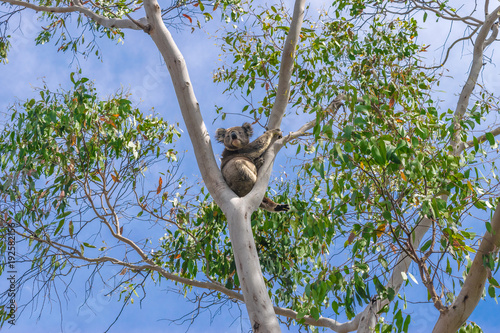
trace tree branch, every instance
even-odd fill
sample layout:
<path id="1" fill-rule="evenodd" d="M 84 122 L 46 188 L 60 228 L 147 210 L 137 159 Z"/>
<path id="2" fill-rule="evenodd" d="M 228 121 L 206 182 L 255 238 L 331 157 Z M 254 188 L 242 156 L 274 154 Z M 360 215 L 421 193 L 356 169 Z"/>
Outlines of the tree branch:
<path id="1" fill-rule="evenodd" d="M 479 26 L 478 26 L 473 29 L 473 30 L 468 36 L 462 37 L 454 41 L 448 48 L 444 59 L 440 64 L 435 66 L 429 67 L 429 69 L 433 69 L 440 68 L 446 63 L 452 50 L 454 46 L 458 44 L 459 42 L 467 40 L 472 38 L 479 29 Z"/>
<path id="2" fill-rule="evenodd" d="M 495 41 L 498 35 L 498 28 L 499 22 L 497 21 L 491 28 L 492 32 L 490 36 L 487 40 L 485 40 L 484 44 L 484 48 L 485 48 L 491 44 L 491 43 Z"/>
<path id="3" fill-rule="evenodd" d="M 343 323 L 337 322 L 336 320 L 329 318 L 321 317 L 316 320 L 310 316 L 305 316 L 302 318 L 306 324 L 317 327 L 324 327 L 329 328 L 334 331 L 338 333 L 345 333 L 355 331 L 358 326 L 359 318 L 356 318 L 350 321 Z M 297 312 L 286 308 L 276 307 L 275 305 L 274 309 L 276 314 L 289 318 L 293 319 L 297 319 Z"/>
<path id="4" fill-rule="evenodd" d="M 252 190 L 245 198 L 248 198 L 249 204 L 253 207 L 257 207 L 260 203 L 262 199 L 262 194 L 267 188 L 272 170 L 272 165 L 277 154 L 285 144 L 296 138 L 307 134 L 306 132 L 315 126 L 317 119 L 310 121 L 302 126 L 299 130 L 290 133 L 281 139 L 274 142 L 268 149 L 264 155 L 264 163 L 259 170 L 259 176 Z M 339 94 L 327 107 L 324 111 L 325 114 L 334 115 L 343 104 L 347 97 L 343 94 Z"/>
<path id="5" fill-rule="evenodd" d="M 97 264 L 110 263 L 114 265 L 118 265 L 136 271 L 142 271 L 149 270 L 154 271 L 169 280 L 190 286 L 219 292 L 227 296 L 232 299 L 245 303 L 244 296 L 236 291 L 231 290 L 216 282 L 207 282 L 185 278 L 169 272 L 154 263 L 151 259 L 145 260 L 146 264 L 133 263 L 124 261 L 113 257 L 105 256 L 94 258 L 84 256 L 82 252 L 75 248 L 59 243 L 47 238 L 47 239 L 36 237 L 32 231 L 23 227 L 24 231 L 30 233 L 29 239 L 46 244 L 61 255 L 71 258 L 83 261 L 90 264 Z M 347 333 L 355 330 L 358 324 L 359 318 L 343 323 L 330 318 L 321 317 L 317 320 L 309 316 L 303 316 L 305 324 L 317 327 L 324 327 L 329 328 L 338 333 Z M 277 306 L 273 306 L 276 314 L 287 318 L 297 319 L 298 313 L 290 309 Z M 134 243 L 133 241 L 122 236 L 120 240 L 125 239 L 127 244 Z M 23 234 L 13 230 L 18 236 Z"/>
<path id="6" fill-rule="evenodd" d="M 157 0 L 145 0 L 144 5 L 150 26 L 150 35 L 164 59 L 169 70 L 184 121 L 188 131 L 194 150 L 199 168 L 206 186 L 214 199 L 226 216 L 228 223 L 230 237 L 238 275 L 240 279 L 243 294 L 253 330 L 257 333 L 279 331 L 279 323 L 273 309 L 273 305 L 270 298 L 264 281 L 252 231 L 250 219 L 252 211 L 258 206 L 249 206 L 247 198 L 240 198 L 227 186 L 217 165 L 211 144 L 210 136 L 207 130 L 200 112 L 200 108 L 195 96 L 184 59 L 162 19 L 161 10 Z M 261 200 L 266 187 L 260 187 Z M 256 191 L 255 185 L 253 191 Z"/>
<path id="7" fill-rule="evenodd" d="M 196 98 L 185 61 L 172 36 L 163 21 L 161 14 L 161 8 L 156 0 L 149 0 L 144 2 L 145 9 L 148 19 L 150 30 L 150 35 L 164 59 L 170 74 L 184 122 L 188 132 L 202 177 L 207 188 L 216 202 L 223 210 L 227 207 L 230 200 L 234 200 L 238 197 L 228 188 L 217 165 L 211 143 L 210 137 L 202 117 L 199 104 Z"/>
<path id="8" fill-rule="evenodd" d="M 490 29 L 493 27 L 497 14 L 500 10 L 498 6 L 492 14 L 488 17 L 479 32 L 476 42 L 474 50 L 473 64 L 469 76 L 460 96 L 455 113 L 455 128 L 456 132 L 451 144 L 453 150 L 452 155 L 457 156 L 464 150 L 464 144 L 459 144 L 460 140 L 459 123 L 466 111 L 469 101 L 470 95 L 475 87 L 478 75 L 482 65 L 482 57 L 486 39 Z M 358 333 L 370 332 L 377 322 L 378 314 L 382 307 L 389 303 L 388 299 L 371 303 L 361 315 L 362 319 L 358 329 Z M 406 253 L 403 253 L 393 271 L 391 279 L 385 288 L 392 288 L 397 294 L 403 282 L 401 272 L 407 272 L 412 260 Z M 411 242 L 412 248 L 418 248 L 423 237 L 432 224 L 429 218 L 423 218 L 422 220 L 414 231 Z M 448 199 L 445 195 L 443 199 Z M 436 332 L 442 332 L 437 329 Z M 496 34 L 494 30 L 492 34 Z"/>
<path id="9" fill-rule="evenodd" d="M 379 300 L 377 299 L 368 305 L 363 312 L 359 313 L 356 317 L 360 317 L 361 320 L 358 329 L 357 333 L 365 333 L 372 332 L 377 322 L 380 310 L 386 305 L 390 303 L 389 299 Z M 396 265 L 393 269 L 391 277 L 385 288 L 388 289 L 393 289 L 396 295 L 399 291 L 404 281 L 402 273 L 407 272 L 412 262 L 411 256 L 404 252 L 400 256 Z M 411 242 L 413 248 L 418 248 L 418 246 L 432 224 L 431 220 L 427 218 L 422 218 L 412 233 Z"/>
<path id="10" fill-rule="evenodd" d="M 296 0 L 290 28 L 287 36 L 282 54 L 278 85 L 278 89 L 276 95 L 276 99 L 272 109 L 268 124 L 268 128 L 271 129 L 280 128 L 282 119 L 289 101 L 290 93 L 290 82 L 295 60 L 296 48 L 300 35 L 304 14 L 305 0 Z"/>
<path id="11" fill-rule="evenodd" d="M 461 142 L 460 147 L 462 150 L 466 148 L 473 147 L 474 145 L 474 141 L 472 140 L 470 140 L 466 142 L 468 143 L 462 143 Z M 487 134 L 484 134 L 476 138 L 478 142 L 478 144 L 481 144 L 487 140 L 486 135 Z M 487 133 L 491 133 L 494 137 L 500 134 L 500 127 L 498 127 Z"/>
<path id="12" fill-rule="evenodd" d="M 427 266 L 424 259 L 417 261 L 417 263 L 423 284 L 426 287 L 429 294 L 430 295 L 436 309 L 441 312 L 445 311 L 446 309 L 437 292 L 434 285 L 433 280 L 430 276 Z"/>
<path id="13" fill-rule="evenodd" d="M 296 138 L 307 134 L 306 132 L 315 126 L 318 120 L 314 119 L 316 120 L 312 120 L 305 124 L 296 131 L 290 133 L 282 139 L 283 143 L 287 143 Z M 332 116 L 334 116 L 347 98 L 344 94 L 339 94 L 327 107 L 323 112 Z"/>
<path id="14" fill-rule="evenodd" d="M 482 66 L 482 57 L 486 39 L 488 33 L 494 24 L 497 14 L 500 10 L 499 6 L 486 20 L 477 37 L 474 52 L 473 64 L 467 81 L 460 96 L 455 114 L 455 130 L 457 131 L 451 145 L 453 149 L 452 155 L 457 156 L 464 150 L 464 144 L 459 144 L 460 139 L 459 132 L 459 123 L 466 111 L 469 101 L 470 95 L 475 86 L 479 72 Z M 377 322 L 378 314 L 382 307 L 390 302 L 387 300 L 372 302 L 361 315 L 362 319 L 358 329 L 358 333 L 370 332 Z M 403 282 L 401 272 L 407 272 L 412 260 L 406 253 L 402 253 L 399 262 L 393 270 L 391 280 L 386 287 L 391 288 L 397 293 Z M 418 248 L 423 237 L 431 225 L 431 221 L 427 218 L 423 218 L 413 233 L 411 244 L 413 248 Z M 442 332 L 437 329 L 436 332 Z M 496 34 L 494 30 L 492 34 Z M 447 199 L 447 196 L 442 199 Z"/>
<path id="15" fill-rule="evenodd" d="M 455 132 L 452 139 L 451 145 L 455 153 L 460 149 L 460 141 L 461 131 L 460 122 L 468 108 L 470 97 L 475 87 L 479 73 L 483 65 L 483 54 L 484 48 L 488 45 L 487 42 L 491 43 L 494 39 L 487 39 L 488 34 L 495 24 L 500 10 L 500 5 L 487 17 L 477 36 L 474 47 L 472 64 L 467 81 L 466 82 L 459 97 L 454 115 L 454 128 Z M 494 29 L 491 35 L 495 35 L 498 33 L 498 29 Z"/>
<path id="16" fill-rule="evenodd" d="M 87 8 L 80 5 L 79 2 L 73 2 L 71 7 L 55 7 L 41 6 L 23 1 L 15 0 L 0 0 L 2 2 L 8 3 L 12 5 L 28 8 L 37 11 L 52 13 L 68 13 L 77 12 L 82 14 L 93 20 L 104 27 L 111 28 L 142 30 L 144 26 L 145 18 L 140 18 L 137 22 L 127 19 L 122 19 L 108 18 L 98 14 Z"/>
<path id="17" fill-rule="evenodd" d="M 441 9 L 430 7 L 427 1 L 420 1 L 412 0 L 416 8 L 426 11 L 427 10 L 433 12 L 441 18 L 452 21 L 461 21 L 469 25 L 475 26 L 479 26 L 483 24 L 483 21 L 471 16 L 467 16 L 463 17 L 458 15 L 454 12 L 449 11 L 445 8 Z M 444 16 L 442 10 L 449 15 L 450 16 Z M 431 3 L 433 2 L 428 2 Z"/>
<path id="18" fill-rule="evenodd" d="M 464 283 L 460 292 L 453 303 L 449 306 L 447 311 L 442 312 L 433 330 L 436 333 L 453 333 L 457 331 L 467 319 L 476 307 L 483 293 L 485 286 L 486 279 L 490 271 L 488 267 L 485 266 L 485 262 L 498 252 L 500 245 L 500 201 L 496 208 L 493 216 L 491 220 L 491 233 L 487 231 L 485 234 L 470 268 Z"/>

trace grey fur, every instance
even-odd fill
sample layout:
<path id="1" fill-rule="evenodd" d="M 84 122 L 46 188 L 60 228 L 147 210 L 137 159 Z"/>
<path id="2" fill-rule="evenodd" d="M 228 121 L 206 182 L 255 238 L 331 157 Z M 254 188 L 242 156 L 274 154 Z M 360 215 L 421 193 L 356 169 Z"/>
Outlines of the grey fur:
<path id="1" fill-rule="evenodd" d="M 222 154 L 221 165 L 222 174 L 227 184 L 238 196 L 243 197 L 249 193 L 257 180 L 257 172 L 264 162 L 263 155 L 270 145 L 275 139 L 283 137 L 281 131 L 278 129 L 269 130 L 252 142 L 249 139 L 253 133 L 252 125 L 245 122 L 242 126 L 238 126 L 227 129 L 219 128 L 216 132 L 216 140 L 224 144 L 225 148 Z M 289 210 L 288 204 L 278 204 L 265 197 L 259 207 L 272 212 L 285 211 Z"/>

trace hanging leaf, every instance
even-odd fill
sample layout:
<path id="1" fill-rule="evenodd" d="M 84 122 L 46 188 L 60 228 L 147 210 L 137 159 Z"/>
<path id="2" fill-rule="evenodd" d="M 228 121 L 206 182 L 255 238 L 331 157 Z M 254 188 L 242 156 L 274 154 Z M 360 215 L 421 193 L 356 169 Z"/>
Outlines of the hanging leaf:
<path id="1" fill-rule="evenodd" d="M 161 177 L 159 177 L 159 183 L 156 194 L 160 194 L 162 187 L 162 182 L 163 182 Z"/>
<path id="2" fill-rule="evenodd" d="M 118 173 L 117 175 L 115 170 L 115 174 L 111 174 L 111 178 L 112 178 L 114 182 L 119 183 L 120 181 L 118 175 Z"/>
<path id="3" fill-rule="evenodd" d="M 485 136 L 488 141 L 492 146 L 495 145 L 495 141 L 494 137 L 492 133 L 489 132 L 485 134 Z"/>
<path id="4" fill-rule="evenodd" d="M 402 178 L 406 183 L 407 179 L 403 171 L 400 171 L 400 174 Z"/>
<path id="5" fill-rule="evenodd" d="M 376 235 L 378 239 L 384 232 L 386 228 L 387 224 L 384 223 L 384 224 L 379 225 L 376 230 Z"/>
<path id="6" fill-rule="evenodd" d="M 467 184 L 467 185 L 471 192 L 474 192 L 474 189 L 470 181 L 468 179 Z"/>
<path id="7" fill-rule="evenodd" d="M 186 14 L 182 14 L 183 16 L 187 18 L 190 22 L 191 24 L 192 22 L 192 18 Z"/>

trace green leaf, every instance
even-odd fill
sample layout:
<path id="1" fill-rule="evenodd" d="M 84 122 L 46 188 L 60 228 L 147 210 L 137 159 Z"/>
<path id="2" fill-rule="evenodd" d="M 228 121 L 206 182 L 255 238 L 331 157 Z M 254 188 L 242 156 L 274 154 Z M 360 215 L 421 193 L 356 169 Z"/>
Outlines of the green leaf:
<path id="1" fill-rule="evenodd" d="M 424 252 L 429 248 L 432 243 L 432 239 L 429 240 L 425 243 L 424 244 L 421 248 L 420 250 L 423 252 Z"/>
<path id="2" fill-rule="evenodd" d="M 493 134 L 491 132 L 487 132 L 485 135 L 486 138 L 492 147 L 493 146 L 495 145 L 495 140 Z"/>
<path id="3" fill-rule="evenodd" d="M 61 219 L 63 220 L 60 220 L 58 225 L 54 232 L 54 235 L 57 235 L 61 229 L 64 224 L 65 220 L 66 219 Z"/>
<path id="4" fill-rule="evenodd" d="M 403 330 L 404 332 L 408 332 L 410 321 L 411 323 L 411 316 L 409 315 L 407 315 L 404 322 L 403 326 Z"/>
<path id="5" fill-rule="evenodd" d="M 385 157 L 382 157 L 381 153 L 378 147 L 374 145 L 373 147 L 372 145 L 372 153 L 371 155 L 378 165 L 384 165 L 385 163 Z"/>
<path id="6" fill-rule="evenodd" d="M 327 125 L 323 127 L 323 130 L 326 135 L 330 140 L 333 136 L 333 130 L 331 125 Z"/>
<path id="7" fill-rule="evenodd" d="M 495 298 L 496 294 L 494 285 L 493 287 L 491 284 L 488 288 L 488 295 L 493 298 Z"/>
<path id="8" fill-rule="evenodd" d="M 66 217 L 70 215 L 73 212 L 71 211 L 67 211 L 65 212 L 64 212 L 56 217 L 57 219 L 61 219 Z"/>
<path id="9" fill-rule="evenodd" d="M 344 148 L 346 152 L 350 153 L 353 152 L 354 147 L 353 146 L 349 141 L 346 141 L 344 144 Z"/>
<path id="10" fill-rule="evenodd" d="M 383 160 L 383 164 L 385 164 L 386 163 L 387 151 L 386 147 L 385 142 L 384 140 L 379 140 L 380 154 Z"/>
<path id="11" fill-rule="evenodd" d="M 316 320 L 318 320 L 320 316 L 318 309 L 316 307 L 312 307 L 314 308 L 311 308 L 311 312 L 310 313 L 311 317 L 312 317 Z"/>

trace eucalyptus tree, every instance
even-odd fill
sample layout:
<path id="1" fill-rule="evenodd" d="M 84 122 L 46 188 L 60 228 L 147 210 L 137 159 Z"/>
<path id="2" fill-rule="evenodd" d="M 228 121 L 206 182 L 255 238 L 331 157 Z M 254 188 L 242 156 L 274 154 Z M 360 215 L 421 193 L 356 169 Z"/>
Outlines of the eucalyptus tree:
<path id="1" fill-rule="evenodd" d="M 40 44 L 54 39 L 59 50 L 86 54 L 97 52 L 96 39 L 85 40 L 83 31 L 112 39 L 125 38 L 128 30 L 139 30 L 152 39 L 167 65 L 205 188 L 194 194 L 177 172 L 180 167 L 174 143 L 181 131 L 157 115 L 147 116 L 132 106 L 123 92 L 102 101 L 87 77 L 72 75 L 73 90 L 40 89 L 38 98 L 14 106 L 0 139 L 2 171 L 2 231 L 6 239 L 13 234 L 26 252 L 9 255 L 9 242 L 2 242 L 3 270 L 10 263 L 31 262 L 17 282 L 37 281 L 40 287 L 33 299 L 50 294 L 86 266 L 105 276 L 107 268 L 117 266 L 123 270 L 109 290 L 125 294 L 126 303 L 145 286 L 145 278 L 174 281 L 184 293 L 200 288 L 209 302 L 232 300 L 245 303 L 254 332 L 280 332 L 279 321 L 340 332 L 408 331 L 412 317 L 406 313 L 405 288 L 420 279 L 428 293 L 427 301 L 440 313 L 434 329 L 437 333 L 479 329 L 466 321 L 487 289 L 488 296 L 496 297 L 500 229 L 496 167 L 498 128 L 490 115 L 499 108 L 495 92 L 477 79 L 487 59 L 484 52 L 496 44 L 500 7 L 490 8 L 489 1 L 456 11 L 448 1 L 338 1 L 305 18 L 306 1 L 296 0 L 292 10 L 282 3 L 266 5 L 234 1 L 180 1 L 164 8 L 155 0 L 124 2 L 0 0 L 3 11 L 1 18 L 0 57 L 6 63 L 12 39 L 9 34 L 13 17 L 33 9 L 46 24 L 35 39 Z M 184 20 L 200 27 L 212 23 L 214 12 L 221 16 L 224 34 L 218 43 L 228 61 L 215 72 L 214 80 L 227 86 L 226 92 L 250 101 L 240 111 L 268 129 L 281 128 L 283 118 L 296 125 L 266 151 L 256 186 L 245 198 L 239 198 L 224 184 L 186 65 L 170 30 Z M 280 215 L 256 211 L 266 191 L 277 154 L 285 145 L 294 150 L 295 174 L 273 183 L 282 202 L 287 197 L 292 210 Z M 461 51 L 457 46 L 471 47 L 473 55 L 454 109 L 443 109 L 438 90 L 451 55 Z M 443 63 L 433 64 L 426 56 L 430 49 L 419 40 L 419 29 L 431 24 L 430 20 L 463 24 L 464 36 L 442 46 L 446 49 Z M 479 236 L 465 228 L 464 224 L 488 215 L 485 235 Z M 4 305 L 1 318 L 7 323 L 13 313 Z M 157 162 L 167 171 L 158 175 L 151 171 Z M 146 224 L 152 229 L 149 235 L 138 233 Z M 68 25 L 82 34 L 66 34 Z M 10 301 L 7 291 L 2 300 Z"/>

